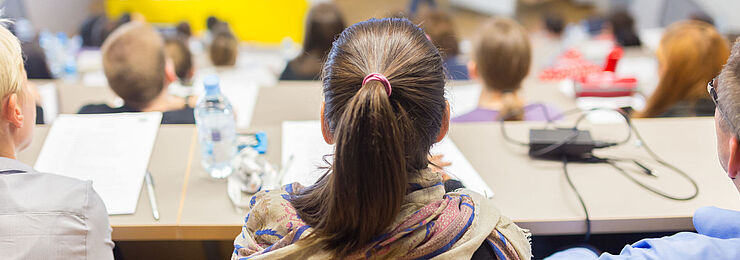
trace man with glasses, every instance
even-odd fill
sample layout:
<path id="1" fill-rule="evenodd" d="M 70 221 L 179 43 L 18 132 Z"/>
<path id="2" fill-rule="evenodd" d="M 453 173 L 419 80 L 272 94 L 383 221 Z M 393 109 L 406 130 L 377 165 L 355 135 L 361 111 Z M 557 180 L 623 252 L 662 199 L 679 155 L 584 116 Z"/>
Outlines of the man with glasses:
<path id="1" fill-rule="evenodd" d="M 644 239 L 632 245 L 625 246 L 619 255 L 613 255 L 606 253 L 600 256 L 591 249 L 584 247 L 573 248 L 553 254 L 546 259 L 740 259 L 740 212 L 712 207 L 705 207 L 697 210 L 694 215 L 693 221 L 696 233 L 684 232 L 668 237 L 652 239 Z M 707 87 L 709 94 L 716 105 L 715 114 L 715 123 L 719 161 L 729 178 L 740 192 L 740 139 L 740 129 L 735 127 L 740 125 L 740 39 L 734 43 L 731 55 L 719 75 L 710 82 Z"/>

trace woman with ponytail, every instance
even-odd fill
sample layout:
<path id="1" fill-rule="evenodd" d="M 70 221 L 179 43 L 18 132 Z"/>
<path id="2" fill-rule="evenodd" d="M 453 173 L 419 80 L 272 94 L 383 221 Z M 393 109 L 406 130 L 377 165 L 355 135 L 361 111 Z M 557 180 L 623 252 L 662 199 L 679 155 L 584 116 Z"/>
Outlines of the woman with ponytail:
<path id="1" fill-rule="evenodd" d="M 499 213 L 488 199 L 465 188 L 446 194 L 440 173 L 429 169 L 429 148 L 445 136 L 449 125 L 449 107 L 444 97 L 445 78 L 442 58 L 439 52 L 420 29 L 405 19 L 374 19 L 353 25 L 345 30 L 334 43 L 323 70 L 324 103 L 322 107 L 322 132 L 326 142 L 336 146 L 328 171 L 313 185 L 304 187 L 297 183 L 287 185 L 277 191 L 263 191 L 254 196 L 242 232 L 236 238 L 233 259 L 355 259 L 362 258 L 385 259 L 427 259 L 431 258 L 462 259 L 481 257 L 488 259 L 528 259 L 532 256 L 527 232 Z"/>
<path id="2" fill-rule="evenodd" d="M 525 29 L 515 21 L 507 18 L 492 18 L 483 25 L 474 41 L 472 58 L 468 65 L 469 74 L 472 79 L 480 79 L 483 86 L 479 100 L 478 108 L 472 111 L 454 118 L 452 122 L 485 122 L 503 120 L 517 120 L 540 121 L 552 119 L 560 114 L 558 110 L 548 105 L 534 104 L 526 105 L 519 94 L 522 82 L 529 72 L 531 63 L 532 52 L 528 35 Z"/>

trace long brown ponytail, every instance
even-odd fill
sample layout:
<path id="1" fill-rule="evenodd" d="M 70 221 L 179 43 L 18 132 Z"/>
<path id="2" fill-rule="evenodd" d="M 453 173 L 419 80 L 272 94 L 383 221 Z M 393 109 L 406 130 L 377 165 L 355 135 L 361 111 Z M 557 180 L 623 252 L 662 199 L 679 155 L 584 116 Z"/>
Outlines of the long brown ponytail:
<path id="1" fill-rule="evenodd" d="M 335 42 L 324 68 L 325 120 L 336 144 L 333 162 L 328 172 L 315 184 L 301 191 L 291 201 L 301 218 L 314 229 L 312 238 L 324 244 L 326 249 L 341 257 L 358 252 L 387 230 L 398 214 L 406 192 L 408 176 L 426 168 L 429 149 L 436 139 L 442 125 L 446 103 L 444 97 L 444 76 L 441 55 L 420 29 L 405 19 L 381 19 L 358 23 L 346 29 Z M 362 85 L 363 78 L 370 73 L 380 73 L 386 76 L 392 85 L 392 95 L 380 81 L 370 81 Z"/>

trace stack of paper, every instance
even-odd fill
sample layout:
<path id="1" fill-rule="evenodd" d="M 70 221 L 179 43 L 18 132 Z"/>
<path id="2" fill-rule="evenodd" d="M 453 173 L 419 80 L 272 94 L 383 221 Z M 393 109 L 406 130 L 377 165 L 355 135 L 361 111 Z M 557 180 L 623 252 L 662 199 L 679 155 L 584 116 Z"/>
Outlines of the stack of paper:
<path id="1" fill-rule="evenodd" d="M 55 121 L 51 128 L 34 168 L 41 172 L 53 173 L 80 179 L 92 181 L 93 187 L 101 197 L 105 204 L 109 214 L 131 214 L 135 212 L 141 188 L 162 117 L 162 113 L 136 113 L 93 115 L 60 115 Z"/>
<path id="2" fill-rule="evenodd" d="M 284 184 L 298 182 L 306 186 L 315 183 L 326 170 L 319 168 L 327 165 L 323 160 L 323 156 L 333 153 L 334 147 L 325 143 L 321 133 L 320 121 L 284 121 L 282 125 L 282 164 L 288 167 L 281 183 Z M 431 154 L 444 154 L 444 161 L 452 162 L 451 166 L 444 168 L 452 177 L 458 179 L 468 188 L 490 198 L 493 196 L 493 192 L 459 150 L 449 138 L 446 138 L 432 147 Z M 292 155 L 292 162 L 288 162 Z"/>

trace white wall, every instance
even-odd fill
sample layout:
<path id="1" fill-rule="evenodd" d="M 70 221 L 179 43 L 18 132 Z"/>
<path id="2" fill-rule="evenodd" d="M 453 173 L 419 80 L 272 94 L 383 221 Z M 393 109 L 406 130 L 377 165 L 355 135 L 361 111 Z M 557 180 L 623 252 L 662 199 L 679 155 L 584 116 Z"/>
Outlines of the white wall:
<path id="1" fill-rule="evenodd" d="M 694 0 L 697 4 L 707 11 L 710 17 L 714 19 L 720 31 L 724 33 L 740 33 L 740 1 L 736 0 Z"/>

